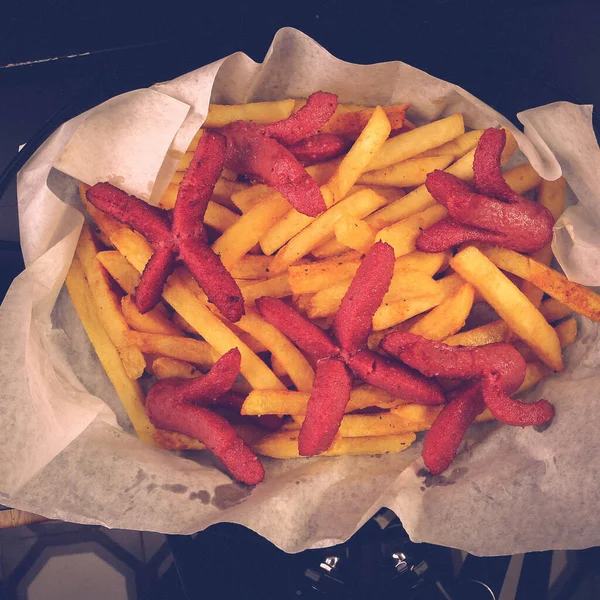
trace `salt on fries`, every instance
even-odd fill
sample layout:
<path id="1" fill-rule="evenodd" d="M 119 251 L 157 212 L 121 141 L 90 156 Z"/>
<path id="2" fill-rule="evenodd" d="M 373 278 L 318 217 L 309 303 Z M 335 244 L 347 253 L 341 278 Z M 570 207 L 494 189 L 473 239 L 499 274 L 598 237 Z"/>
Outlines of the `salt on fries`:
<path id="1" fill-rule="evenodd" d="M 323 204 L 320 214 L 306 214 L 302 204 L 291 207 L 287 187 L 253 183 L 253 166 L 227 154 L 210 187 L 202 190 L 204 223 L 213 241 L 212 248 L 242 296 L 245 310 L 237 322 L 229 322 L 209 300 L 200 282 L 180 262 L 168 273 L 159 301 L 141 311 L 135 300 L 141 276 L 154 253 L 153 239 L 145 239 L 129 221 L 97 208 L 87 186 L 80 185 L 81 200 L 93 224 L 84 226 L 65 284 L 88 335 L 141 440 L 170 450 L 211 448 L 239 480 L 254 484 L 263 477 L 251 452 L 276 458 L 298 458 L 307 446 L 305 429 L 318 430 L 316 404 L 338 403 L 332 436 L 318 454 L 330 456 L 400 452 L 412 444 L 418 432 L 429 430 L 423 455 L 433 472 L 438 472 L 454 455 L 434 458 L 442 429 L 503 417 L 503 402 L 516 402 L 505 395 L 524 392 L 563 367 L 562 350 L 576 340 L 577 325 L 572 312 L 600 322 L 600 297 L 551 268 L 552 250 L 548 243 L 528 255 L 503 246 L 467 238 L 467 243 L 436 252 L 418 250 L 422 232 L 458 217 L 453 205 L 438 202 L 431 173 L 443 170 L 440 181 L 474 184 L 478 192 L 504 200 L 503 194 L 531 195 L 557 220 L 564 208 L 565 180 L 543 181 L 527 163 L 499 174 L 499 169 L 517 149 L 514 137 L 506 131 L 503 147 L 489 150 L 490 139 L 501 134 L 480 130 L 466 131 L 462 115 L 454 114 L 416 128 L 406 118 L 407 105 L 372 107 L 339 104 L 328 107 L 330 119 L 317 123 L 311 111 L 315 102 L 330 103 L 331 95 L 320 93 L 308 100 L 287 100 L 228 106 L 211 104 L 205 126 L 195 135 L 158 207 L 171 211 L 193 183 L 195 156 L 211 136 L 236 136 L 236 122 L 246 121 L 250 132 L 261 131 L 278 152 L 292 152 L 307 137 L 316 145 L 316 159 L 302 172 Z M 446 402 L 416 403 L 400 374 L 401 361 L 420 369 L 415 344 L 433 344 L 451 357 L 445 368 L 452 369 L 461 352 L 472 352 L 471 365 L 479 364 L 475 382 L 446 391 Z M 520 375 L 512 389 L 493 368 L 493 348 L 518 356 Z M 199 432 L 200 440 L 177 431 L 165 412 L 169 393 L 189 411 L 192 425 L 179 427 L 187 433 Z M 474 305 L 487 302 L 500 317 L 490 323 L 471 323 Z M 469 397 L 485 398 L 466 423 L 454 408 Z M 497 152 L 497 171 L 483 172 L 477 153 Z M 384 287 L 362 267 L 365 254 L 388 279 Z M 138 380 L 146 371 L 160 382 L 145 396 Z M 395 258 L 384 267 L 371 256 L 391 245 Z M 373 384 L 375 364 L 400 382 L 396 387 L 380 378 Z M 246 463 L 236 462 L 231 444 L 243 444 Z M 220 435 L 205 435 L 204 418 Z M 330 142 L 346 151 L 331 158 Z M 223 419 L 237 411 L 233 428 Z M 283 303 L 266 306 L 264 296 Z M 238 360 L 240 372 L 227 372 Z M 186 404 L 193 395 L 201 405 Z"/>

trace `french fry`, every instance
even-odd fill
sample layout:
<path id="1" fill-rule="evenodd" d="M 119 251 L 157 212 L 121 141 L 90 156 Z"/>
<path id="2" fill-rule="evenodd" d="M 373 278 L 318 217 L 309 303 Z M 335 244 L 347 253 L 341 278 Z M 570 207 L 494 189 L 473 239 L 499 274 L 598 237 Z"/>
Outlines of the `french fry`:
<path id="1" fill-rule="evenodd" d="M 139 283 L 140 275 L 135 269 L 125 258 L 119 251 L 102 251 L 97 254 L 98 260 L 126 294 L 133 295 Z"/>
<path id="2" fill-rule="evenodd" d="M 134 330 L 146 333 L 160 334 L 171 336 L 183 336 L 183 332 L 167 318 L 163 312 L 153 309 L 144 314 L 140 313 L 134 301 L 130 295 L 125 295 L 121 300 L 121 307 L 123 315 L 129 327 Z"/>
<path id="3" fill-rule="evenodd" d="M 268 278 L 271 274 L 270 266 L 273 259 L 272 257 L 259 255 L 248 255 L 239 260 L 230 272 L 235 279 L 250 280 L 258 280 Z"/>
<path id="4" fill-rule="evenodd" d="M 212 346 L 206 342 L 191 338 L 135 331 L 130 331 L 128 336 L 132 343 L 134 343 L 145 353 L 169 357 L 183 361 L 207 367 L 212 366 L 219 357 L 218 354 Z"/>
<path id="5" fill-rule="evenodd" d="M 403 322 L 417 315 L 419 315 L 433 308 L 439 304 L 441 300 L 441 294 L 424 296 L 401 301 L 391 302 L 382 304 L 373 317 L 373 328 L 374 332 L 386 329 Z"/>
<path id="6" fill-rule="evenodd" d="M 563 275 L 547 266 L 535 261 L 531 258 L 504 248 L 496 247 L 482 246 L 482 253 L 495 265 L 503 271 L 507 271 L 530 282 L 552 297 L 578 313 L 596 322 L 600 321 L 600 296 L 582 285 L 570 281 Z"/>
<path id="7" fill-rule="evenodd" d="M 258 298 L 265 296 L 280 298 L 293 295 L 289 282 L 288 274 L 284 273 L 274 277 L 260 280 L 250 281 L 241 288 L 245 304 L 247 306 L 253 305 Z"/>
<path id="8" fill-rule="evenodd" d="M 248 415 L 281 414 L 305 415 L 310 393 L 283 390 L 253 390 L 246 399 L 241 410 L 241 414 Z M 395 397 L 381 389 L 366 385 L 352 389 L 349 401 L 345 409 L 348 413 L 370 407 L 377 407 L 388 410 L 408 403 L 403 399 Z"/>
<path id="9" fill-rule="evenodd" d="M 267 124 L 286 119 L 291 115 L 295 105 L 295 100 L 291 99 L 286 100 L 229 105 L 210 104 L 208 114 L 203 126 L 205 128 L 220 128 L 235 121 L 242 120 L 247 120 L 262 124 Z"/>
<path id="10" fill-rule="evenodd" d="M 422 319 L 409 330 L 411 333 L 419 335 L 430 340 L 441 341 L 454 334 L 464 327 L 467 318 L 472 308 L 474 297 L 474 287 L 467 283 L 459 288 L 456 292 L 445 299 Z"/>
<path id="11" fill-rule="evenodd" d="M 278 357 L 272 354 L 271 359 L 271 368 L 277 377 L 282 378 L 288 375 L 283 365 Z"/>
<path id="12" fill-rule="evenodd" d="M 551 373 L 550 369 L 545 365 L 539 361 L 535 360 L 526 364 L 526 372 L 524 380 L 517 392 L 520 393 L 530 389 Z"/>
<path id="13" fill-rule="evenodd" d="M 201 373 L 195 366 L 185 361 L 166 356 L 154 359 L 152 363 L 152 369 L 157 379 L 179 378 L 190 379 L 199 376 Z"/>
<path id="14" fill-rule="evenodd" d="M 429 429 L 443 408 L 443 406 L 431 406 L 412 404 L 407 404 L 398 408 L 391 410 L 394 414 L 404 420 L 415 423 L 419 427 L 414 431 L 423 431 Z M 494 420 L 493 416 L 487 409 L 475 418 L 475 423 L 479 423 Z"/>
<path id="15" fill-rule="evenodd" d="M 141 351 L 127 339 L 129 327 L 121 311 L 120 301 L 112 288 L 107 271 L 97 259 L 98 247 L 87 224 L 84 224 L 76 249 L 76 254 L 80 261 L 84 271 L 100 321 L 119 352 L 126 371 L 132 379 L 137 379 L 143 374 L 145 367 L 145 361 Z"/>
<path id="16" fill-rule="evenodd" d="M 182 280 L 183 269 L 177 268 L 164 285 L 163 298 L 176 311 L 216 350 L 218 355 L 222 355 L 232 348 L 237 347 L 242 355 L 241 373 L 248 381 L 253 388 L 274 389 L 281 389 L 285 387 L 259 357 L 253 352 L 204 304 L 186 287 Z M 152 249 L 141 235 L 129 230 L 120 230 L 110 239 L 115 246 L 140 273 L 152 254 Z"/>
<path id="17" fill-rule="evenodd" d="M 326 184 L 320 188 L 328 208 L 344 199 L 349 193 L 366 168 L 371 156 L 375 154 L 389 136 L 390 130 L 389 122 L 382 109 L 378 106 L 374 111 L 366 126 L 350 150 L 343 158 L 335 171 Z M 261 247 L 264 253 L 268 255 L 272 254 L 313 222 L 313 218 L 302 214 L 295 210 L 290 210 L 279 223 L 260 240 Z"/>
<path id="18" fill-rule="evenodd" d="M 541 302 L 540 311 L 548 322 L 552 323 L 571 315 L 574 311 L 572 309 L 553 298 L 549 298 Z"/>
<path id="19" fill-rule="evenodd" d="M 343 417 L 338 433 L 343 438 L 355 438 L 376 436 L 391 435 L 413 432 L 418 429 L 420 424 L 406 420 L 396 415 L 395 412 L 383 412 L 372 414 L 348 414 Z M 301 416 L 294 416 L 292 421 L 286 424 L 286 430 L 298 429 L 302 426 L 305 417 Z"/>
<path id="20" fill-rule="evenodd" d="M 411 299 L 429 298 L 433 297 L 437 299 L 440 295 L 438 284 L 426 274 L 419 271 L 403 270 L 396 270 L 394 274 L 387 293 L 384 297 L 382 307 L 389 303 L 403 303 Z M 352 279 L 347 279 L 317 292 L 310 301 L 308 308 L 308 317 L 313 318 L 324 317 L 335 314 L 341 302 L 351 283 Z"/>
<path id="21" fill-rule="evenodd" d="M 436 157 L 450 155 L 456 160 L 475 148 L 484 132 L 482 129 L 467 132 L 442 145 L 419 154 L 416 158 L 421 158 Z"/>
<path id="22" fill-rule="evenodd" d="M 570 318 L 554 326 L 562 349 L 574 343 L 576 338 L 578 329 L 576 319 Z M 536 356 L 528 346 L 517 340 L 514 345 L 517 350 L 522 354 L 526 361 L 530 362 L 535 360 Z"/>
<path id="23" fill-rule="evenodd" d="M 350 215 L 345 215 L 336 222 L 334 229 L 336 240 L 343 244 L 349 248 L 359 251 L 362 253 L 367 251 L 375 242 L 377 230 L 365 222 L 365 221 Z"/>
<path id="24" fill-rule="evenodd" d="M 382 241 L 388 243 L 394 248 L 395 256 L 398 257 L 415 251 L 416 247 L 416 242 L 422 231 L 430 227 L 447 216 L 447 209 L 438 203 L 421 212 L 383 229 L 376 235 L 376 241 Z"/>
<path id="25" fill-rule="evenodd" d="M 444 340 L 444 343 L 451 346 L 465 346 L 470 347 L 475 346 L 479 346 L 491 343 L 503 342 L 507 340 L 510 333 L 510 329 L 504 321 L 500 319 L 464 332 L 458 333 Z"/>
<path id="26" fill-rule="evenodd" d="M 416 438 L 413 432 L 404 434 L 375 437 L 349 438 L 336 438 L 328 450 L 318 456 L 367 455 L 396 453 L 404 450 L 410 446 Z M 300 458 L 298 451 L 298 432 L 288 431 L 270 434 L 252 446 L 259 455 L 282 459 Z"/>
<path id="27" fill-rule="evenodd" d="M 255 310 L 247 308 L 246 313 L 236 325 L 251 335 L 265 346 L 279 361 L 283 368 L 299 391 L 311 391 L 314 378 L 314 371 L 302 353 L 276 328 L 265 321 Z"/>
<path id="28" fill-rule="evenodd" d="M 231 200 L 235 207 L 243 214 L 247 212 L 260 201 L 267 197 L 275 194 L 275 190 L 264 184 L 255 184 L 241 191 L 232 194 Z"/>
<path id="29" fill-rule="evenodd" d="M 271 268 L 276 273 L 280 273 L 286 270 L 292 264 L 302 258 L 313 249 L 334 236 L 335 223 L 344 215 L 349 215 L 353 217 L 362 218 L 388 203 L 383 197 L 367 189 L 351 195 L 330 208 L 319 216 L 313 219 L 311 223 L 288 242 L 275 256 Z"/>
<path id="30" fill-rule="evenodd" d="M 374 157 L 368 165 L 368 171 L 382 169 L 413 157 L 425 151 L 439 146 L 455 138 L 464 133 L 464 121 L 462 115 L 458 113 L 399 135 L 389 139 Z"/>
<path id="31" fill-rule="evenodd" d="M 348 111 L 340 112 L 337 110 L 333 117 L 320 129 L 320 133 L 332 133 L 344 136 L 350 138 L 357 138 L 366 126 L 375 109 L 373 108 L 364 108 L 366 109 L 355 111 Z M 382 107 L 390 124 L 392 130 L 401 128 L 405 120 L 406 112 L 409 106 L 408 104 L 401 104 L 392 106 Z"/>
<path id="32" fill-rule="evenodd" d="M 437 169 L 442 170 L 448 167 L 455 158 L 451 155 L 442 155 L 430 157 L 408 159 L 379 170 L 372 170 L 362 175 L 358 181 L 359 184 L 404 187 L 415 187 L 424 184 L 428 174 Z"/>
<path id="33" fill-rule="evenodd" d="M 529 345 L 539 359 L 555 371 L 563 371 L 563 365 L 559 340 L 557 334 L 542 315 L 513 283 L 495 266 L 493 262 L 472 245 L 458 253 L 450 262 L 451 267 L 463 278 L 476 288 L 515 334 Z"/>

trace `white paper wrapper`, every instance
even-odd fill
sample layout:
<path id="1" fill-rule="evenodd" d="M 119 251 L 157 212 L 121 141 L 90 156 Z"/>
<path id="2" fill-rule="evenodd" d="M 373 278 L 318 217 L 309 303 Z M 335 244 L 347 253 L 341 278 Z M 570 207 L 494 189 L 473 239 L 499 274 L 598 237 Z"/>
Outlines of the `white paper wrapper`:
<path id="1" fill-rule="evenodd" d="M 598 150 L 592 130 L 589 108 L 562 102 L 521 113 L 527 136 L 517 132 L 505 118 L 463 90 L 400 62 L 361 66 L 338 61 L 312 40 L 292 29 L 283 29 L 277 35 L 262 65 L 239 53 L 170 82 L 115 98 L 62 126 L 33 157 L 19 175 L 18 188 L 22 241 L 27 268 L 12 286 L 0 311 L 0 372 L 3 384 L 0 388 L 0 502 L 57 519 L 171 533 L 193 533 L 221 520 L 243 524 L 290 552 L 342 542 L 383 505 L 395 510 L 413 539 L 452 546 L 481 555 L 518 553 L 535 550 L 587 547 L 600 544 L 600 523 L 595 500 L 600 468 L 597 426 L 600 346 L 597 326 L 582 319 L 579 340 L 566 352 L 567 371 L 546 381 L 534 391 L 557 405 L 557 417 L 546 432 L 490 425 L 477 427 L 450 470 L 440 477 L 425 476 L 417 444 L 402 455 L 285 461 L 266 460 L 266 482 L 252 489 L 233 483 L 206 452 L 191 460 L 144 446 L 134 435 L 62 286 L 82 224 L 74 180 L 51 169 L 55 165 L 88 183 L 110 178 L 130 192 L 155 201 L 172 175 L 177 161 L 205 117 L 209 100 L 224 103 L 303 97 L 318 89 L 336 92 L 342 102 L 371 104 L 411 103 L 410 119 L 420 122 L 461 111 L 469 127 L 508 126 L 516 135 L 521 149 L 544 178 L 555 179 L 563 172 L 581 204 L 569 209 L 559 224 L 553 244 L 566 273 L 588 284 L 598 284 L 600 244 L 594 234 L 598 212 Z M 107 147 L 118 153 L 107 160 Z"/>

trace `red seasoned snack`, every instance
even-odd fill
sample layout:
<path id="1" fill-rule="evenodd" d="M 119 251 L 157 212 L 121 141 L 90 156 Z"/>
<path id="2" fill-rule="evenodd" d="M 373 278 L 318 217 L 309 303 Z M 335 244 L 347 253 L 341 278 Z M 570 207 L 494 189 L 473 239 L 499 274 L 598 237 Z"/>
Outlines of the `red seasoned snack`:
<path id="1" fill-rule="evenodd" d="M 327 207 L 317 184 L 285 145 L 292 145 L 315 133 L 319 128 L 331 118 L 337 106 L 337 95 L 321 92 L 317 92 L 309 97 L 306 105 L 289 118 L 266 126 L 240 121 L 232 123 L 221 130 L 227 139 L 227 156 L 225 165 L 236 172 L 248 175 L 254 175 L 281 193 L 297 211 L 312 217 L 324 212 Z"/>
<path id="2" fill-rule="evenodd" d="M 376 354 L 366 349 L 372 318 L 387 291 L 393 273 L 394 259 L 393 249 L 387 244 L 378 241 L 370 250 L 358 269 L 354 279 L 343 300 L 334 325 L 334 334 L 338 343 L 333 342 L 325 332 L 311 323 L 281 300 L 274 298 L 260 298 L 256 304 L 264 319 L 276 327 L 305 352 L 316 366 L 316 376 L 299 439 L 299 453 L 304 456 L 311 456 L 324 451 L 330 446 L 339 428 L 350 394 L 352 379 L 350 371 L 365 381 L 416 403 L 427 404 L 443 404 L 444 397 L 438 385 L 415 371 Z"/>
<path id="3" fill-rule="evenodd" d="M 495 343 L 482 346 L 461 348 L 431 341 L 414 334 L 403 332 L 388 334 L 381 342 L 381 346 L 385 351 L 426 375 L 462 380 L 471 380 L 472 382 L 448 394 L 448 402 L 425 437 L 422 455 L 426 465 L 435 476 L 446 469 L 452 461 L 468 427 L 487 405 L 496 419 L 507 424 L 519 426 L 538 425 L 548 422 L 554 415 L 554 407 L 544 399 L 528 404 L 510 398 L 509 394 L 515 393 L 524 381 L 526 369 L 525 361 L 513 346 L 503 343 Z"/>
<path id="4" fill-rule="evenodd" d="M 171 226 L 166 212 L 151 206 L 136 197 L 129 195 L 108 183 L 98 183 L 85 192 L 88 200 L 97 208 L 139 231 L 154 248 L 154 253 L 143 272 L 136 294 L 136 305 L 143 314 L 153 308 L 159 301 L 165 280 L 172 271 L 178 258 L 184 262 L 200 286 L 225 317 L 232 321 L 238 321 L 244 313 L 243 297 L 237 284 L 208 245 L 203 223 L 204 214 L 216 182 L 222 170 L 225 157 L 225 138 L 217 133 L 205 132 L 201 138 L 191 163 L 180 185 Z"/>
<path id="5" fill-rule="evenodd" d="M 288 148 L 296 158 L 300 161 L 303 166 L 307 166 L 333 159 L 348 151 L 352 144 L 351 141 L 336 134 L 322 133 L 311 136 L 292 145 Z"/>
<path id="6" fill-rule="evenodd" d="M 450 217 L 441 221 L 424 231 L 417 241 L 417 249 L 428 252 L 438 252 L 467 241 L 482 241 L 496 244 L 520 252 L 535 252 L 551 241 L 554 219 L 547 208 L 517 194 L 510 189 L 503 177 L 500 168 L 500 157 L 506 141 L 505 130 L 488 129 L 482 136 L 476 150 L 473 168 L 477 193 L 464 181 L 449 173 L 437 170 L 427 176 L 426 187 L 434 198 L 448 209 Z"/>
<path id="7" fill-rule="evenodd" d="M 146 399 L 146 410 L 151 422 L 160 429 L 176 431 L 199 440 L 217 456 L 235 479 L 249 485 L 254 485 L 263 480 L 264 470 L 258 458 L 245 444 L 235 430 L 223 417 L 200 405 L 220 404 L 227 406 L 231 401 L 227 394 L 239 373 L 241 356 L 237 349 L 232 349 L 220 358 L 206 375 L 193 379 L 167 379 L 157 382 L 149 389 Z"/>

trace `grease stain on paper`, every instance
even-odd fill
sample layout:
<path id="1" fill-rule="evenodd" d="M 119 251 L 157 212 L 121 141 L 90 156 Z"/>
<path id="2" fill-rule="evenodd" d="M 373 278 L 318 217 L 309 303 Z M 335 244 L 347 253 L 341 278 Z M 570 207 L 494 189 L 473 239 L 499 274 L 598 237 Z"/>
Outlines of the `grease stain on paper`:
<path id="1" fill-rule="evenodd" d="M 252 488 L 242 484 L 233 483 L 217 486 L 215 489 L 213 498 L 211 500 L 212 505 L 221 510 L 225 510 L 243 502 L 252 492 Z"/>

